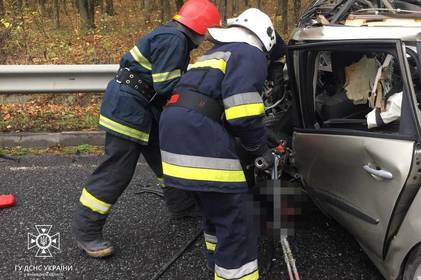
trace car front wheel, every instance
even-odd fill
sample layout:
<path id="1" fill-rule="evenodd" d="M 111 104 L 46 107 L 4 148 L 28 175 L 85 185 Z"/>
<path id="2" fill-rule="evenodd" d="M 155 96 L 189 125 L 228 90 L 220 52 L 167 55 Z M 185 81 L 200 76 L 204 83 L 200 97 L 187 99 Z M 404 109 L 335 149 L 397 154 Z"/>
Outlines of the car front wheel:
<path id="1" fill-rule="evenodd" d="M 403 280 L 421 280 L 421 246 L 419 246 L 412 252 L 411 252 L 408 258 L 408 260 L 405 266 L 404 274 L 403 275 Z"/>

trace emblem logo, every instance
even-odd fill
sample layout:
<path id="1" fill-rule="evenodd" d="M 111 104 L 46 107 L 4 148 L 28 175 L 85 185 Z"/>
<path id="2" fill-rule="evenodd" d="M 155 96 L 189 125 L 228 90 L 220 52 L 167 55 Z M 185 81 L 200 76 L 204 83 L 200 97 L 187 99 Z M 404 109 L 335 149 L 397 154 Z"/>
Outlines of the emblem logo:
<path id="1" fill-rule="evenodd" d="M 50 251 L 50 247 L 55 249 L 60 250 L 60 232 L 50 236 L 50 232 L 53 225 L 35 225 L 38 234 L 36 235 L 28 233 L 28 250 L 36 247 L 38 249 L 35 256 L 37 257 L 44 258 L 53 257 Z"/>

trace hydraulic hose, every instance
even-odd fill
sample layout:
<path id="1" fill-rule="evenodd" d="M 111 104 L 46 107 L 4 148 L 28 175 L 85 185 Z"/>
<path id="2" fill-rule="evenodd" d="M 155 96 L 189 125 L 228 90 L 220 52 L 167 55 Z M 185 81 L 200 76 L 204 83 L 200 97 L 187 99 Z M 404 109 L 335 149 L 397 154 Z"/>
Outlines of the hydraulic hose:
<path id="1" fill-rule="evenodd" d="M 201 230 L 195 234 L 191 240 L 187 243 L 178 251 L 176 253 L 159 271 L 155 274 L 151 280 L 158 280 L 170 267 L 178 258 L 182 256 L 187 249 L 202 235 L 203 231 Z"/>

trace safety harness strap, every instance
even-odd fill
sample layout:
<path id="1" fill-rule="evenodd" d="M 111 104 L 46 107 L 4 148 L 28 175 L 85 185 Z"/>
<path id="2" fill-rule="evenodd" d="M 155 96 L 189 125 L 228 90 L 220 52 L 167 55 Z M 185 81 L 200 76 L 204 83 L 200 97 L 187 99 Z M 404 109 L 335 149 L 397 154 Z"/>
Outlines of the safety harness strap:
<path id="1" fill-rule="evenodd" d="M 192 90 L 181 92 L 176 92 L 173 94 L 168 102 L 166 107 L 171 107 L 175 106 L 182 107 L 193 110 L 200 113 L 217 122 L 221 121 L 224 110 L 223 105 L 219 103 L 215 100 L 205 95 Z"/>
<path id="2" fill-rule="evenodd" d="M 134 89 L 149 101 L 151 100 L 154 95 L 154 89 L 152 88 L 144 82 L 138 74 L 132 71 L 128 68 L 120 68 L 115 78 L 116 81 L 121 84 L 124 84 Z"/>

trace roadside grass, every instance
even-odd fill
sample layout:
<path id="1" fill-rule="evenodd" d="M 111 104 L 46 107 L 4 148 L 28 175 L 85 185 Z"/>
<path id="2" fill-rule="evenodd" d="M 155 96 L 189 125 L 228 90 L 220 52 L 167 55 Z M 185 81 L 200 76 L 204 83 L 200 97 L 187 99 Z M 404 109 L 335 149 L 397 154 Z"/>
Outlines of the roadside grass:
<path id="1" fill-rule="evenodd" d="M 101 146 L 94 146 L 86 144 L 82 144 L 77 146 L 68 146 L 64 147 L 59 145 L 53 146 L 46 148 L 36 148 L 14 147 L 0 147 L 0 158 L 2 155 L 9 156 L 16 156 L 39 155 L 43 154 L 64 155 L 97 155 L 99 156 L 104 154 L 103 147 Z"/>
<path id="2" fill-rule="evenodd" d="M 99 111 L 101 96 L 96 96 L 92 97 L 86 102 L 81 103 L 77 97 L 74 101 L 60 104 L 51 104 L 48 99 L 49 97 L 45 96 L 32 101 L 21 104 L 0 104 L 0 132 L 48 132 L 71 131 L 90 131 L 97 130 Z"/>

